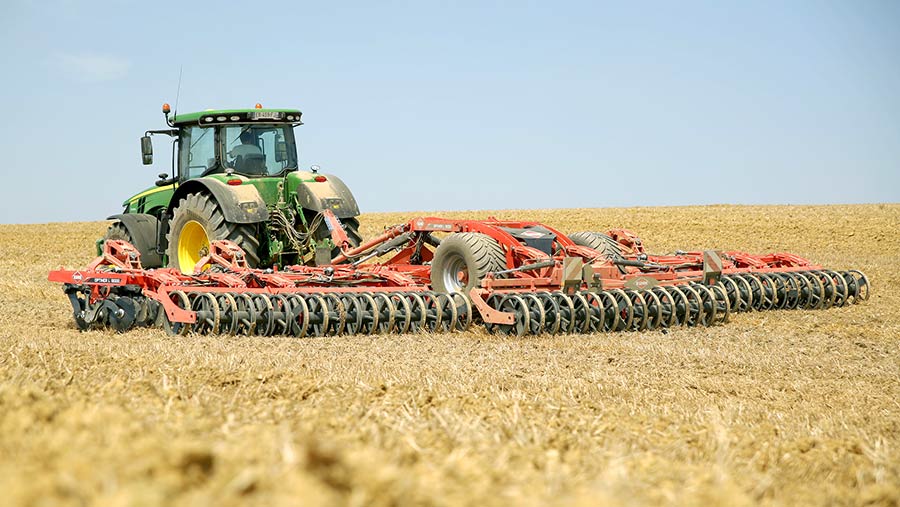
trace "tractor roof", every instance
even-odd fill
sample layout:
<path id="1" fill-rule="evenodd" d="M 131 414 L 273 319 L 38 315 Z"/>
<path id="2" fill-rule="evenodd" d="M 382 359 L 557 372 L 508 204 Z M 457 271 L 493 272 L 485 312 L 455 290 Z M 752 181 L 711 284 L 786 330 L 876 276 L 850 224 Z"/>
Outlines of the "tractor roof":
<path id="1" fill-rule="evenodd" d="M 213 109 L 197 112 L 178 114 L 174 117 L 173 124 L 180 126 L 190 124 L 211 125 L 233 123 L 263 122 L 268 123 L 299 123 L 301 114 L 300 110 L 294 109 L 251 108 L 253 109 Z"/>

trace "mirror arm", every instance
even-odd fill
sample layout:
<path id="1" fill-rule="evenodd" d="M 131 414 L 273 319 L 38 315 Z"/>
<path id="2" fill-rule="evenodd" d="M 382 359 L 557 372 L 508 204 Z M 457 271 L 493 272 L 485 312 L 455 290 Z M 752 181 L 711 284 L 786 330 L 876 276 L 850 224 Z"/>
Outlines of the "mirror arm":
<path id="1" fill-rule="evenodd" d="M 176 137 L 178 134 L 178 129 L 167 129 L 163 130 L 149 130 L 145 132 L 145 137 L 152 134 L 156 134 L 167 135 L 171 137 Z"/>

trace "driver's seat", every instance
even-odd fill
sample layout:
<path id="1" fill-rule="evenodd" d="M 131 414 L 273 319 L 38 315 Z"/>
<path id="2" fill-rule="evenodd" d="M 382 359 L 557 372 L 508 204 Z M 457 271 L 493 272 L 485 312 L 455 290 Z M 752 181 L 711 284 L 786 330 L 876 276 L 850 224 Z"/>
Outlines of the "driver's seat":
<path id="1" fill-rule="evenodd" d="M 263 175 L 267 174 L 266 159 L 264 154 L 248 154 L 240 155 L 235 158 L 234 165 L 236 172 L 249 175 Z"/>

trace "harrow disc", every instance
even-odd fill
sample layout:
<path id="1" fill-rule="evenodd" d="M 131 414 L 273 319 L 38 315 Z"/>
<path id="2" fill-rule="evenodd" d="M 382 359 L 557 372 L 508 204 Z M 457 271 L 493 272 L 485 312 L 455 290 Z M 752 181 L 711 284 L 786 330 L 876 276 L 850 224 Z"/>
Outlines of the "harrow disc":
<path id="1" fill-rule="evenodd" d="M 256 324 L 253 333 L 260 336 L 271 336 L 275 330 L 275 317 L 274 308 L 270 299 L 265 294 L 255 294 L 251 296 L 253 305 L 253 312 L 256 316 Z"/>
<path id="2" fill-rule="evenodd" d="M 526 293 L 519 296 L 524 300 L 528 310 L 529 316 L 529 321 L 528 333 L 534 335 L 539 335 L 544 332 L 546 323 L 546 316 L 543 305 L 539 298 L 531 293 Z"/>
<path id="3" fill-rule="evenodd" d="M 325 301 L 325 312 L 328 317 L 328 325 L 326 326 L 325 335 L 337 336 L 343 334 L 347 321 L 347 311 L 341 299 L 337 294 L 331 293 L 327 293 L 321 296 Z"/>
<path id="4" fill-rule="evenodd" d="M 353 294 L 340 294 L 339 297 L 346 313 L 344 332 L 348 335 L 355 335 L 361 333 L 366 319 L 360 300 Z"/>
<path id="5" fill-rule="evenodd" d="M 835 298 L 833 306 L 842 307 L 847 303 L 849 296 L 848 286 L 845 279 L 835 271 L 827 270 L 823 270 L 822 273 L 830 279 L 834 283 Z"/>
<path id="6" fill-rule="evenodd" d="M 596 293 L 587 291 L 581 293 L 582 298 L 586 301 L 585 312 L 585 332 L 594 332 L 602 330 L 604 315 L 603 304 Z"/>
<path id="7" fill-rule="evenodd" d="M 856 270 L 850 270 L 845 272 L 845 279 L 847 280 L 848 286 L 852 284 L 853 288 L 854 304 L 869 299 L 870 291 L 870 287 L 868 279 L 862 271 Z"/>
<path id="8" fill-rule="evenodd" d="M 288 297 L 282 294 L 275 294 L 269 296 L 273 310 L 274 320 L 274 329 L 273 334 L 278 335 L 286 335 L 291 334 L 292 322 L 291 306 Z"/>
<path id="9" fill-rule="evenodd" d="M 723 276 L 719 283 L 725 291 L 727 297 L 730 304 L 728 309 L 731 311 L 740 311 L 741 300 L 740 289 L 736 281 L 728 276 Z"/>
<path id="10" fill-rule="evenodd" d="M 356 296 L 359 306 L 359 311 L 362 315 L 361 319 L 362 321 L 358 329 L 359 333 L 367 335 L 377 334 L 379 331 L 378 325 L 380 315 L 375 298 L 370 293 L 361 293 Z"/>
<path id="11" fill-rule="evenodd" d="M 306 336 L 309 328 L 310 320 L 310 316 L 308 304 L 303 296 L 299 294 L 291 294 L 289 298 L 291 308 L 290 315 L 288 319 L 290 323 L 290 334 L 295 337 L 302 338 Z"/>
<path id="12" fill-rule="evenodd" d="M 662 286 L 657 286 L 650 290 L 655 295 L 660 306 L 660 327 L 669 328 L 678 325 L 677 315 L 675 309 L 675 300 L 673 294 L 666 290 L 666 288 Z"/>
<path id="13" fill-rule="evenodd" d="M 308 334 L 315 337 L 321 337 L 327 335 L 330 325 L 330 315 L 328 309 L 328 303 L 321 295 L 315 294 L 305 295 L 305 301 L 308 311 L 308 320 L 309 324 L 307 330 Z"/>
<path id="14" fill-rule="evenodd" d="M 728 296 L 723 286 L 719 284 L 709 286 L 708 288 L 714 297 L 715 318 L 713 320 L 712 324 L 723 324 L 728 322 L 731 310 L 731 304 L 728 298 Z"/>
<path id="15" fill-rule="evenodd" d="M 438 293 L 433 296 L 435 303 L 435 310 L 436 316 L 434 320 L 436 324 L 435 328 L 430 328 L 429 331 L 438 332 L 452 332 L 459 324 L 459 314 L 457 309 L 457 305 L 454 299 L 451 295 L 443 293 Z"/>
<path id="16" fill-rule="evenodd" d="M 458 293 L 452 293 L 450 295 L 456 309 L 457 319 L 455 326 L 455 330 L 462 331 L 468 330 L 473 321 L 473 309 L 471 301 L 465 295 Z"/>
<path id="17" fill-rule="evenodd" d="M 780 308 L 785 309 L 794 309 L 799 305 L 800 283 L 797 277 L 790 273 L 773 273 L 773 275 L 783 286 L 783 293 L 780 299 Z"/>
<path id="18" fill-rule="evenodd" d="M 378 333 L 383 334 L 389 333 L 395 328 L 396 309 L 392 302 L 391 298 L 388 294 L 382 293 L 376 293 L 371 296 L 375 303 L 375 311 L 376 317 L 374 326 Z"/>
<path id="19" fill-rule="evenodd" d="M 534 295 L 541 301 L 545 317 L 545 325 L 543 332 L 550 334 L 558 334 L 562 323 L 562 317 L 559 302 L 553 294 L 548 292 L 539 292 Z"/>
<path id="20" fill-rule="evenodd" d="M 251 335 L 255 333 L 257 314 L 253 300 L 249 294 L 243 293 L 239 293 L 234 295 L 236 306 L 235 319 L 237 323 L 236 333 L 243 335 Z"/>
<path id="21" fill-rule="evenodd" d="M 412 320 L 411 307 L 409 300 L 401 293 L 392 293 L 390 297 L 395 314 L 395 323 L 394 330 L 399 334 L 406 333 L 410 328 Z"/>
<path id="22" fill-rule="evenodd" d="M 632 328 L 634 317 L 634 307 L 630 299 L 623 289 L 613 289 L 608 291 L 614 299 L 615 304 L 613 309 L 618 315 L 618 319 L 616 327 L 610 330 L 619 331 L 628 330 Z"/>
<path id="23" fill-rule="evenodd" d="M 493 327 L 499 334 L 520 336 L 524 335 L 526 331 L 531 329 L 530 322 L 530 315 L 528 306 L 523 298 L 513 294 L 504 296 L 500 301 L 498 310 L 505 312 L 509 312 L 514 314 L 515 320 L 513 324 L 499 324 Z"/>
<path id="24" fill-rule="evenodd" d="M 709 286 L 695 283 L 689 287 L 699 296 L 699 311 L 697 319 L 695 323 L 697 325 L 712 326 L 716 321 L 716 314 L 717 310 L 715 297 Z"/>
<path id="25" fill-rule="evenodd" d="M 429 291 L 418 294 L 423 302 L 423 306 L 421 311 L 424 316 L 423 323 L 419 331 L 433 332 L 439 329 L 442 323 L 443 317 L 443 312 L 437 299 L 435 293 Z"/>
<path id="26" fill-rule="evenodd" d="M 132 298 L 126 296 L 117 298 L 114 302 L 114 307 L 110 309 L 108 319 L 111 327 L 117 332 L 122 333 L 130 329 L 135 322 L 138 310 L 137 305 Z"/>
<path id="27" fill-rule="evenodd" d="M 583 293 L 576 293 L 571 296 L 573 304 L 573 313 L 572 322 L 573 332 L 578 333 L 588 333 L 597 329 L 591 327 L 591 310 L 589 302 Z"/>
<path id="28" fill-rule="evenodd" d="M 197 320 L 191 327 L 191 332 L 198 334 L 213 334 L 218 333 L 220 322 L 220 309 L 216 298 L 210 293 L 191 293 L 187 296 L 191 302 L 191 310 L 195 312 Z"/>
<path id="29" fill-rule="evenodd" d="M 824 309 L 828 309 L 834 306 L 836 295 L 836 289 L 835 282 L 827 275 L 821 271 L 812 271 L 811 273 L 820 280 L 823 286 L 823 294 L 822 305 Z"/>
<path id="30" fill-rule="evenodd" d="M 233 335 L 237 333 L 238 321 L 235 317 L 237 309 L 237 303 L 234 297 L 228 293 L 219 293 L 214 296 L 220 309 L 220 323 L 219 332 L 224 334 Z"/>
<path id="31" fill-rule="evenodd" d="M 820 278 L 809 272 L 800 272 L 799 275 L 803 277 L 807 281 L 808 289 L 805 299 L 806 303 L 803 308 L 810 309 L 818 309 L 823 308 L 825 296 L 824 286 Z"/>
<path id="32" fill-rule="evenodd" d="M 410 304 L 410 317 L 409 332 L 413 333 L 417 333 L 425 329 L 427 318 L 427 308 L 424 299 L 419 293 L 412 292 L 402 294 L 403 298 L 408 300 Z"/>
<path id="33" fill-rule="evenodd" d="M 158 316 L 158 320 L 168 335 L 187 335 L 190 331 L 190 324 L 170 321 L 164 310 L 160 310 Z M 168 297 L 174 304 L 178 308 L 182 310 L 190 310 L 191 306 L 186 294 L 179 290 L 175 290 L 168 293 Z"/>
<path id="34" fill-rule="evenodd" d="M 651 290 L 643 291 L 644 300 L 647 302 L 646 309 L 648 318 L 647 323 L 647 329 L 653 330 L 661 327 L 665 327 L 663 323 L 664 321 L 663 308 L 661 300 L 655 292 Z"/>
<path id="35" fill-rule="evenodd" d="M 625 292 L 628 297 L 631 304 L 633 315 L 632 324 L 629 329 L 636 331 L 642 331 L 647 329 L 649 318 L 646 301 L 641 292 L 633 290 L 626 290 Z"/>
<path id="36" fill-rule="evenodd" d="M 556 307 L 558 310 L 558 323 L 557 332 L 565 334 L 574 333 L 576 322 L 574 318 L 575 311 L 573 299 L 559 290 L 550 294 L 556 303 Z"/>

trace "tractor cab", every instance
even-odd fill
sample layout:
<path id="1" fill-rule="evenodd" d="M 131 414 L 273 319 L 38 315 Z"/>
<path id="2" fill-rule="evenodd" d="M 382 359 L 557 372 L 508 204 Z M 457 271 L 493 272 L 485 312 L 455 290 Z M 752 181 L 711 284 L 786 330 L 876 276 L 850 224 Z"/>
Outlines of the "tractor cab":
<path id="1" fill-rule="evenodd" d="M 177 115 L 170 119 L 165 107 L 166 119 L 172 129 L 161 131 L 148 131 L 142 142 L 142 149 L 144 164 L 152 163 L 152 146 L 149 140 L 149 134 L 165 134 L 175 138 L 177 154 L 173 159 L 173 177 L 161 177 L 156 186 L 165 186 L 215 174 L 236 174 L 250 178 L 259 177 L 277 177 L 298 169 L 298 159 L 293 127 L 302 124 L 300 111 L 281 109 L 265 109 L 258 107 L 254 109 L 214 110 Z"/>

